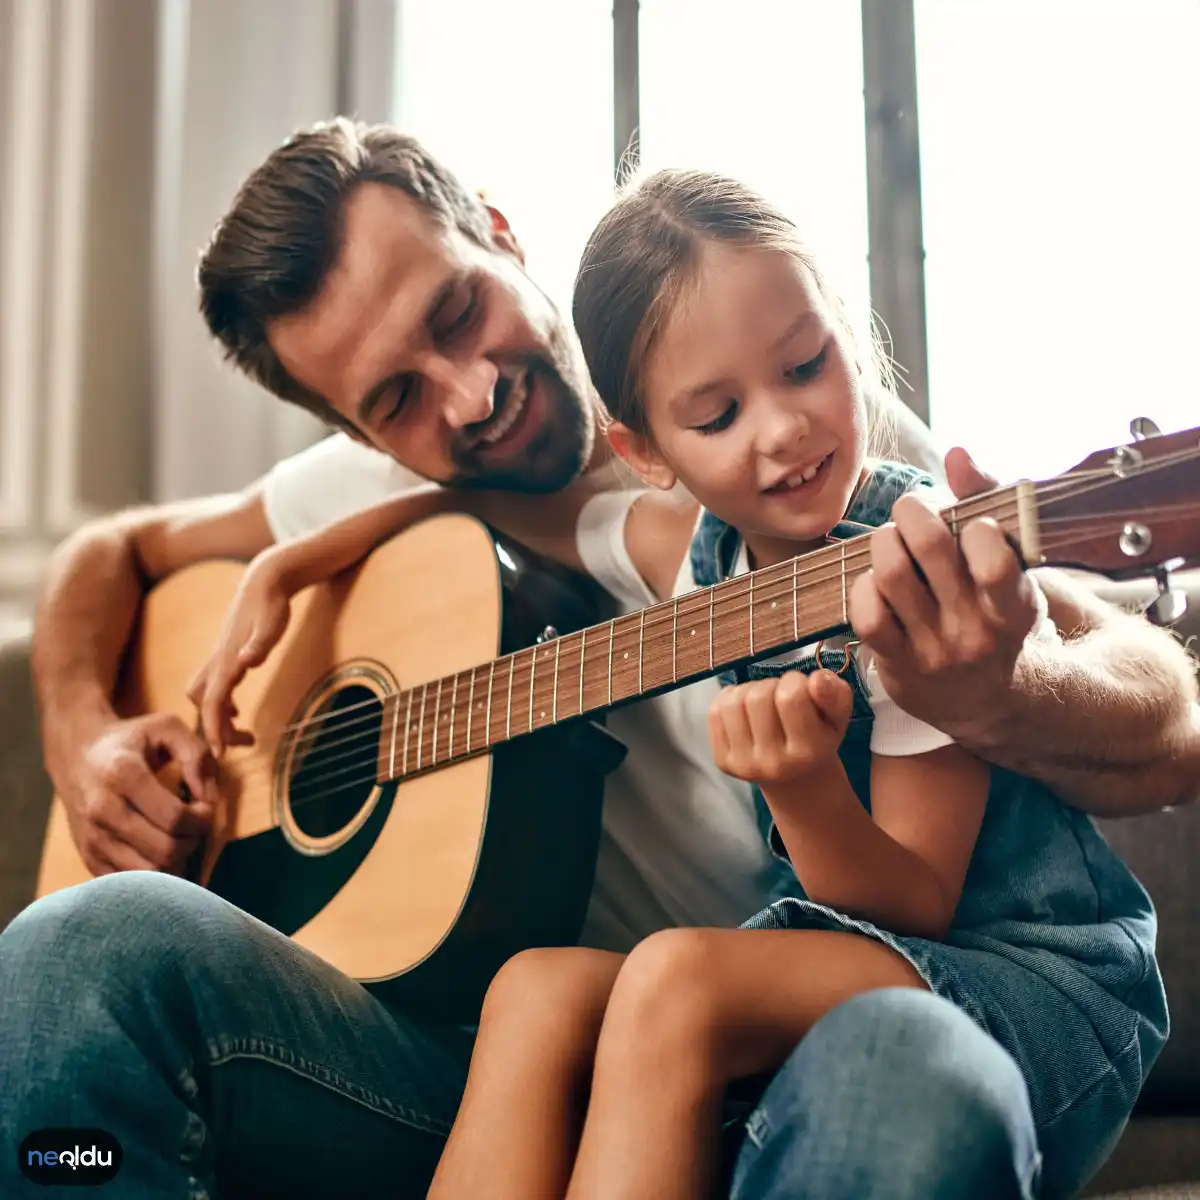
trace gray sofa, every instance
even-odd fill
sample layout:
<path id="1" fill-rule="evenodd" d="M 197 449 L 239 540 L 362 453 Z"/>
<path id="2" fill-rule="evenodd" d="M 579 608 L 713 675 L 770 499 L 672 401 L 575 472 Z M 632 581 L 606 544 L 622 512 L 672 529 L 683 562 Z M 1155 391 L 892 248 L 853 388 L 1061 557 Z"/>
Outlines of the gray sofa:
<path id="1" fill-rule="evenodd" d="M 1200 919 L 1200 803 L 1189 807 L 1137 819 L 1103 823 L 1106 835 L 1131 864 L 1153 896 L 1160 915 L 1160 956 L 1172 1010 L 1172 1036 L 1145 1088 L 1138 1110 L 1110 1162 L 1088 1190 L 1088 1196 L 1135 1196 L 1151 1200 L 1200 1199 L 1200 954 L 1196 950 Z M 40 760 L 36 712 L 31 690 L 28 643 L 24 637 L 10 638 L 0 646 L 0 778 L 3 782 L 4 835 L 0 839 L 0 929 L 31 899 L 49 801 L 49 787 Z M 1200 574 L 1185 577 L 1192 609 L 1178 628 L 1183 637 L 1200 636 Z M 1146 593 L 1141 587 L 1110 589 L 1119 600 L 1134 603 Z M 7 980 L 4 986 L 19 986 L 19 981 Z"/>

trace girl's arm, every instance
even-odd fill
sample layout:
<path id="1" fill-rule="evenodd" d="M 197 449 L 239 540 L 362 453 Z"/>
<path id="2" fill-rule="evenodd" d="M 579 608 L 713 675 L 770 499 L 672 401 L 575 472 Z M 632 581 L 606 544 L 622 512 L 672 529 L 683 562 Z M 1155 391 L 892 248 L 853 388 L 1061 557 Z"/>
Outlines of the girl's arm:
<path id="1" fill-rule="evenodd" d="M 869 920 L 895 933 L 942 940 L 951 926 L 986 805 L 989 767 L 954 745 L 906 758 L 872 756 L 870 814 L 861 806 L 836 756 L 823 773 L 805 784 L 764 792 L 797 875 L 810 899 Z"/>
<path id="2" fill-rule="evenodd" d="M 699 510 L 697 503 L 689 497 L 680 497 L 666 492 L 657 491 L 644 494 L 631 506 L 625 527 L 625 544 L 632 563 L 657 600 L 670 599 L 684 554 L 688 553 Z"/>
<path id="3" fill-rule="evenodd" d="M 760 785 L 800 883 L 811 900 L 867 919 L 893 932 L 941 940 L 951 925 L 986 804 L 989 768 L 954 745 L 906 758 L 872 756 L 871 815 L 860 805 L 837 754 L 853 706 L 849 686 L 831 673 L 790 672 L 778 678 L 725 689 L 714 704 L 711 726 L 714 755 L 724 771 Z"/>
<path id="4" fill-rule="evenodd" d="M 574 533 L 580 510 L 598 488 L 593 482 L 583 481 L 553 496 L 430 487 L 398 495 L 302 537 L 270 547 L 258 555 L 247 568 L 210 657 L 188 686 L 188 696 L 198 707 L 202 731 L 214 753 L 220 756 L 225 746 L 251 742 L 251 734 L 234 729 L 232 693 L 248 669 L 260 665 L 285 633 L 290 614 L 290 600 L 300 590 L 328 579 L 360 562 L 380 543 L 423 520 L 442 513 L 464 513 L 477 516 L 531 549 L 577 570 L 581 567 Z"/>

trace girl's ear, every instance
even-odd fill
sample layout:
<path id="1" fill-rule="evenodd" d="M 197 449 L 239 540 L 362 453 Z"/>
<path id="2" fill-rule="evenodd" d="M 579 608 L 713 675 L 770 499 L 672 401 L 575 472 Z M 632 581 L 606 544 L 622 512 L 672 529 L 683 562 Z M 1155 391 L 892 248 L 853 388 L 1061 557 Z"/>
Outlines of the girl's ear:
<path id="1" fill-rule="evenodd" d="M 610 445 L 619 457 L 624 460 L 643 481 L 666 492 L 675 486 L 677 476 L 658 454 L 649 438 L 632 430 L 620 422 L 614 421 L 608 425 L 606 432 Z"/>

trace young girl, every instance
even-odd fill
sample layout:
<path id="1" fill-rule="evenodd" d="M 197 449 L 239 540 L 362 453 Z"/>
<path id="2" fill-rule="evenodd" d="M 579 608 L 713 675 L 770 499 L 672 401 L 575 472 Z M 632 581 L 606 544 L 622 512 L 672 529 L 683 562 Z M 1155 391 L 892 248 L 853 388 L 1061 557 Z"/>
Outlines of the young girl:
<path id="1" fill-rule="evenodd" d="M 712 754 L 724 772 L 757 785 L 763 831 L 782 866 L 771 903 L 739 929 L 672 929 L 652 935 L 626 956 L 579 948 L 526 951 L 501 969 L 487 996 L 463 1105 L 431 1192 L 431 1198 L 706 1197 L 717 1183 L 723 1102 L 732 1083 L 772 1075 L 818 1019 L 850 996 L 878 988 L 926 989 L 956 1005 L 1011 1054 L 1024 1076 L 1039 1143 L 1042 1193 L 1067 1195 L 1081 1186 L 1112 1148 L 1167 1033 L 1165 1001 L 1154 957 L 1155 920 L 1149 898 L 1084 816 L 1060 805 L 1038 784 L 986 766 L 894 706 L 867 654 L 850 645 L 805 648 L 750 667 L 742 683 L 728 679 L 708 718 Z M 442 492 L 388 503 L 269 554 L 249 571 L 216 653 L 194 688 L 214 747 L 234 740 L 228 691 L 282 634 L 291 593 L 348 566 L 405 523 L 442 507 L 479 511 L 595 576 L 616 594 L 648 604 L 784 560 L 891 519 L 906 538 L 920 537 L 936 519 L 913 493 L 931 494 L 932 480 L 913 469 L 867 458 L 862 357 L 839 305 L 787 217 L 735 181 L 697 172 L 664 172 L 644 180 L 621 199 L 593 233 L 578 274 L 573 314 L 592 378 L 610 415 L 610 443 L 648 487 L 548 505 L 544 498 Z M 905 551 L 894 530 L 876 542 L 873 561 L 880 595 L 898 601 L 888 565 Z M 1044 618 L 1036 636 L 1055 636 Z"/>

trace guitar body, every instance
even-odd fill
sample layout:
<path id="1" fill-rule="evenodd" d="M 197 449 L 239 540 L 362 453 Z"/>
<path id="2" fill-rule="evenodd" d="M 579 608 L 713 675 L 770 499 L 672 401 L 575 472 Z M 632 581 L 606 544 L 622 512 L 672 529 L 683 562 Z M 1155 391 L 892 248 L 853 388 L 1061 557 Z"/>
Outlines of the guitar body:
<path id="1" fill-rule="evenodd" d="M 593 884 L 604 777 L 623 757 L 623 746 L 588 720 L 535 732 L 479 756 L 396 784 L 374 783 L 383 698 L 404 688 L 461 671 L 536 641 L 548 626 L 561 635 L 599 620 L 608 601 L 595 585 L 500 538 L 470 516 L 443 516 L 424 522 L 379 548 L 357 568 L 296 597 L 287 633 L 263 667 L 250 673 L 235 693 L 240 725 L 255 732 L 256 744 L 227 752 L 218 779 L 223 802 L 214 837 L 196 874 L 204 885 L 389 999 L 456 1020 L 473 1020 L 492 975 L 511 954 L 529 946 L 570 944 L 577 940 Z M 192 566 L 157 585 L 147 597 L 120 684 L 118 703 L 123 716 L 162 710 L 196 721 L 185 689 L 213 646 L 244 569 L 240 564 L 219 562 Z M 64 806 L 54 799 L 37 888 L 39 897 L 91 877 L 71 839 Z"/>

